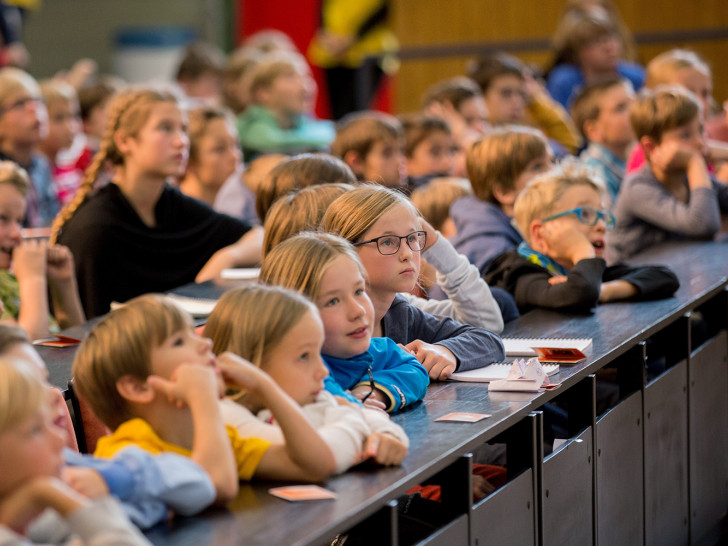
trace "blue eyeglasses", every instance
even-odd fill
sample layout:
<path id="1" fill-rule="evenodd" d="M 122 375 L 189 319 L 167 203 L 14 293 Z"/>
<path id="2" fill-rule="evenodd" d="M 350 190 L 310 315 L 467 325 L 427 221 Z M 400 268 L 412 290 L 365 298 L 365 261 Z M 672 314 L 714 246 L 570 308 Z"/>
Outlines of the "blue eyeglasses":
<path id="1" fill-rule="evenodd" d="M 584 207 L 579 207 L 548 216 L 540 221 L 545 222 L 550 221 L 567 215 L 576 214 L 580 222 L 589 226 L 595 226 L 600 218 L 605 222 L 606 229 L 610 231 L 614 229 L 615 221 L 613 214 L 608 210 L 599 210 L 593 207 L 586 206 Z"/>

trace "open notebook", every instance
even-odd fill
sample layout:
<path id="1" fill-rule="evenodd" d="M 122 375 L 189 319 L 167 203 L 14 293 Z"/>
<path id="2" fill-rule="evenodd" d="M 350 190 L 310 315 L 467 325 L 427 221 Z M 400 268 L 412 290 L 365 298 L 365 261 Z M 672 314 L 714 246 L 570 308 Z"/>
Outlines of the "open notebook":
<path id="1" fill-rule="evenodd" d="M 533 349 L 534 347 L 547 348 L 575 349 L 584 353 L 592 346 L 592 338 L 502 338 L 506 354 L 506 356 L 537 356 L 537 352 Z"/>
<path id="2" fill-rule="evenodd" d="M 487 382 L 506 379 L 513 363 L 495 363 L 484 367 L 463 372 L 457 372 L 452 374 L 450 379 L 455 381 L 470 382 Z M 545 373 L 549 376 L 559 372 L 559 365 L 553 364 L 541 365 Z"/>

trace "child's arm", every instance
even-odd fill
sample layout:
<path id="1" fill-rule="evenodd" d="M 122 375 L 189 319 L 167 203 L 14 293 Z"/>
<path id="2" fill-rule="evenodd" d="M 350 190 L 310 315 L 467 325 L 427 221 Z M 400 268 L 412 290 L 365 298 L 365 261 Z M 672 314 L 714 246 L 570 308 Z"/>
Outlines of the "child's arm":
<path id="1" fill-rule="evenodd" d="M 18 325 L 28 333 L 31 339 L 47 336 L 49 331 L 49 309 L 47 296 L 46 263 L 47 246 L 45 242 L 39 241 L 24 241 L 13 250 L 13 264 L 14 272 L 18 280 L 20 292 L 20 309 L 18 319 Z"/>
<path id="2" fill-rule="evenodd" d="M 644 300 L 670 297 L 679 287 L 679 280 L 671 270 L 663 266 L 642 266 L 634 267 L 620 264 L 606 268 L 602 279 L 608 282 L 603 282 L 600 302 L 604 302 L 625 299 Z"/>
<path id="3" fill-rule="evenodd" d="M 449 241 L 425 221 L 421 220 L 423 227 L 427 233 L 427 246 L 422 255 L 437 271 L 437 282 L 447 296 L 447 300 L 428 300 L 408 295 L 404 295 L 412 304 L 433 315 L 449 316 L 460 322 L 483 328 L 498 333 L 503 330 L 503 320 L 500 309 L 487 284 L 476 267 L 470 263 L 466 256 L 458 253 Z"/>
<path id="4" fill-rule="evenodd" d="M 235 243 L 217 251 L 213 255 L 198 273 L 194 281 L 199 283 L 217 277 L 224 269 L 236 267 L 247 266 L 260 263 L 263 237 L 263 228 L 259 226 L 251 229 Z"/>
<path id="5" fill-rule="evenodd" d="M 230 500 L 236 496 L 238 491 L 238 472 L 229 437 L 223 423 L 219 409 L 217 376 L 211 367 L 183 364 L 175 370 L 171 382 L 157 376 L 150 376 L 147 381 L 154 389 L 167 396 L 173 401 L 181 402 L 189 406 L 194 424 L 194 438 L 192 450 L 192 459 L 208 472 L 217 491 L 217 501 L 222 503 Z"/>
<path id="6" fill-rule="evenodd" d="M 81 304 L 75 274 L 73 256 L 67 247 L 60 245 L 53 245 L 48 248 L 46 269 L 50 291 L 54 306 L 54 313 L 57 321 L 62 328 L 66 328 L 82 324 L 86 320 Z"/>
<path id="7" fill-rule="evenodd" d="M 217 358 L 225 379 L 252 392 L 269 408 L 281 429 L 285 438 L 285 445 L 273 445 L 267 450 L 255 471 L 255 476 L 270 479 L 287 479 L 307 481 L 320 481 L 332 474 L 335 469 L 335 461 L 330 449 L 302 413 L 300 407 L 263 371 L 237 356 L 230 353 L 224 353 Z"/>
<path id="8" fill-rule="evenodd" d="M 564 107 L 549 96 L 548 92 L 538 83 L 528 71 L 524 76 L 527 95 L 527 109 L 533 120 L 546 137 L 551 138 L 561 143 L 572 153 L 576 153 L 581 145 L 582 141 L 580 134 Z"/>

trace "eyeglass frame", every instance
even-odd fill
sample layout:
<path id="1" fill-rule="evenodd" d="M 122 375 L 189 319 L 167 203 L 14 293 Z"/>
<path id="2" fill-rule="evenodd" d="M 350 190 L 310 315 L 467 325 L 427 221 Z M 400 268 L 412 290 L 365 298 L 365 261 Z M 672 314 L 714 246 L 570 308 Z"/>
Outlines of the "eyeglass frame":
<path id="1" fill-rule="evenodd" d="M 373 376 L 373 372 L 371 366 L 368 366 L 367 370 L 366 370 L 368 375 L 370 388 L 370 392 L 365 395 L 360 401 L 363 404 L 374 394 L 375 390 L 375 382 Z"/>
<path id="2" fill-rule="evenodd" d="M 0 108 L 0 117 L 4 116 L 7 113 L 14 110 L 20 110 L 26 108 L 29 103 L 45 104 L 45 100 L 41 97 L 27 97 L 20 99 L 5 107 Z"/>
<path id="3" fill-rule="evenodd" d="M 604 221 L 606 229 L 609 231 L 613 230 L 615 225 L 615 218 L 612 212 L 606 209 L 600 210 L 590 206 L 582 206 L 584 207 L 579 207 L 548 216 L 541 220 L 542 223 L 572 214 L 576 214 L 579 221 L 583 224 L 589 226 L 595 226 L 601 218 Z M 593 223 L 586 222 L 583 217 L 583 210 L 593 210 L 596 214 L 595 219 Z"/>
<path id="4" fill-rule="evenodd" d="M 414 252 L 420 252 L 425 249 L 427 242 L 427 232 L 423 230 L 419 230 L 410 233 L 404 236 L 389 235 L 385 235 L 368 240 L 355 243 L 353 243 L 353 246 L 359 246 L 371 243 L 376 243 L 376 246 L 379 253 L 386 256 L 397 254 L 401 248 L 401 242 L 404 238 L 409 249 Z M 380 247 L 379 240 L 386 238 L 398 238 L 398 244 L 395 250 L 388 254 L 384 253 Z M 408 239 L 411 236 L 416 234 L 422 237 L 422 241 L 421 248 L 413 249 Z"/>

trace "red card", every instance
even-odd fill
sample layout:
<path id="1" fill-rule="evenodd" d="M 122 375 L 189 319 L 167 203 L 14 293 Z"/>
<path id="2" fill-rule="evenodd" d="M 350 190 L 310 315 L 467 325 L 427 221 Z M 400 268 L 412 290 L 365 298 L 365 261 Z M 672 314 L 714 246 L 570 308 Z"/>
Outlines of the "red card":
<path id="1" fill-rule="evenodd" d="M 577 349 L 573 348 L 560 348 L 538 347 L 534 347 L 540 362 L 555 362 L 561 364 L 575 364 L 587 358 L 586 355 Z"/>
<path id="2" fill-rule="evenodd" d="M 55 335 L 45 338 L 38 339 L 33 341 L 33 345 L 51 347 L 68 347 L 77 345 L 81 343 L 81 340 L 72 337 L 58 334 L 60 335 Z"/>

